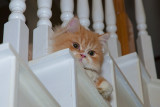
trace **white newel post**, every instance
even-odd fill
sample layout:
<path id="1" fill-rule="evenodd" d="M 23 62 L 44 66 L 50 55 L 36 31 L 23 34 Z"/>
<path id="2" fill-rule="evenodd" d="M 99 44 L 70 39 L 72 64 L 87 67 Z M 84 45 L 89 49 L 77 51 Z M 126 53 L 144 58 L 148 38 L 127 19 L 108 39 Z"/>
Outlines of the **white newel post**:
<path id="1" fill-rule="evenodd" d="M 88 29 L 89 25 L 90 25 L 89 16 L 89 7 L 88 0 L 77 0 L 77 11 L 78 17 L 80 21 L 81 25 L 82 25 L 86 28 Z"/>
<path id="2" fill-rule="evenodd" d="M 104 22 L 103 24 L 104 19 L 103 10 L 102 4 L 102 0 L 93 0 L 92 3 L 92 15 L 93 23 L 93 27 L 96 33 L 103 34 L 104 32 L 103 33 L 104 26 Z"/>
<path id="3" fill-rule="evenodd" d="M 116 32 L 117 29 L 116 24 L 116 19 L 114 7 L 113 2 L 113 0 L 105 0 L 105 19 L 107 27 L 106 28 L 107 32 L 110 33 L 110 37 L 108 41 L 108 45 L 111 55 L 115 58 L 116 58 L 121 55 L 121 49 L 120 44 L 118 40 L 118 38 Z"/>
<path id="4" fill-rule="evenodd" d="M 47 55 L 50 49 L 51 50 L 52 48 L 52 41 L 51 39 L 53 34 L 52 25 L 51 21 L 48 19 L 50 19 L 52 15 L 51 8 L 52 4 L 52 0 L 39 0 L 37 1 L 38 3 L 38 10 L 37 15 L 39 18 L 39 20 L 37 24 L 37 28 L 34 29 L 33 36 L 33 59 L 41 57 Z"/>
<path id="5" fill-rule="evenodd" d="M 5 22 L 4 28 L 4 32 L 3 43 L 9 42 L 18 53 L 21 58 L 25 60 L 24 61 L 28 62 L 28 51 L 29 35 L 29 30 L 25 23 L 25 19 L 26 21 L 24 14 L 23 16 L 23 12 L 27 9 L 26 8 L 25 0 L 11 0 L 10 5 L 9 3 L 9 8 L 11 12 L 11 14 L 9 16 L 9 20 L 6 24 Z"/>
<path id="6" fill-rule="evenodd" d="M 74 4 L 73 0 L 62 0 L 60 1 L 61 15 L 61 19 L 63 22 L 62 26 L 65 26 L 68 22 L 74 15 L 73 14 Z"/>
<path id="7" fill-rule="evenodd" d="M 137 24 L 138 34 L 137 43 L 138 53 L 144 64 L 144 65 L 148 71 L 151 76 L 151 78 L 155 78 L 153 79 L 157 78 L 155 64 L 153 52 L 151 37 L 149 36 L 147 30 L 146 32 L 147 27 L 146 22 L 145 14 L 142 2 L 141 0 L 135 0 L 135 11 Z"/>

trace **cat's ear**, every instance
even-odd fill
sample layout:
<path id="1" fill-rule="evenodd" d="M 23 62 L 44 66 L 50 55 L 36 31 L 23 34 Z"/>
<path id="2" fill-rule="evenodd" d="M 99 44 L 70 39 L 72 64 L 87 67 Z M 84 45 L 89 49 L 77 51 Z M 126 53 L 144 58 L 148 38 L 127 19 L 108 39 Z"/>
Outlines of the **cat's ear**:
<path id="1" fill-rule="evenodd" d="M 77 17 L 73 17 L 69 22 L 66 27 L 68 32 L 73 32 L 71 33 L 78 32 L 80 29 L 80 23 L 78 18 Z"/>
<path id="2" fill-rule="evenodd" d="M 99 36 L 99 39 L 102 44 L 106 44 L 108 39 L 109 39 L 110 36 L 109 33 L 104 33 L 106 34 L 101 34 L 103 35 Z"/>
<path id="3" fill-rule="evenodd" d="M 106 53 L 108 51 L 107 40 L 108 40 L 110 36 L 109 33 L 104 33 L 106 34 L 102 34 L 99 38 L 99 40 L 102 45 L 102 49 L 103 53 Z"/>

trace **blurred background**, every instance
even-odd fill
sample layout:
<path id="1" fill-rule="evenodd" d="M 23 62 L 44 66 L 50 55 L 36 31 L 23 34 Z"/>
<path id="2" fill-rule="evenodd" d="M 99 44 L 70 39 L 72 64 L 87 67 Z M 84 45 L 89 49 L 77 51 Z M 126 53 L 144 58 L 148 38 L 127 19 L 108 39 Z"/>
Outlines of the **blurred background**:
<path id="1" fill-rule="evenodd" d="M 156 62 L 156 66 L 158 78 L 160 78 L 160 38 L 159 34 L 160 24 L 159 18 L 160 20 L 160 8 L 159 3 L 160 5 L 160 0 L 142 0 L 143 2 L 144 7 L 146 16 L 147 30 L 152 39 L 153 48 L 155 61 Z M 26 0 L 27 9 L 26 10 L 24 14 L 25 14 L 26 18 L 26 24 L 28 25 L 30 32 L 30 44 L 32 41 L 32 37 L 33 29 L 36 28 L 37 20 L 38 22 L 37 11 L 37 1 L 35 0 Z M 8 17 L 10 13 L 9 6 L 9 0 L 0 0 L 0 43 L 2 43 L 3 37 L 3 28 L 4 24 L 8 21 Z M 124 0 L 125 8 L 125 10 L 133 26 L 134 34 L 134 38 L 136 41 L 137 37 L 137 33 L 135 17 L 135 11 L 134 0 Z M 52 17 L 51 19 L 53 27 L 62 23 L 60 19 L 60 13 L 61 15 L 60 8 L 60 1 L 58 0 L 53 0 L 52 7 Z M 91 10 L 91 8 L 92 0 L 89 0 L 89 5 Z M 75 4 L 75 8 L 74 14 L 76 14 L 76 6 Z M 91 14 L 90 16 L 91 23 L 92 25 Z M 90 26 L 90 29 L 92 29 L 92 26 Z M 75 3 L 76 4 L 76 0 L 75 1 Z M 103 0 L 102 0 L 103 2 L 105 1 Z"/>

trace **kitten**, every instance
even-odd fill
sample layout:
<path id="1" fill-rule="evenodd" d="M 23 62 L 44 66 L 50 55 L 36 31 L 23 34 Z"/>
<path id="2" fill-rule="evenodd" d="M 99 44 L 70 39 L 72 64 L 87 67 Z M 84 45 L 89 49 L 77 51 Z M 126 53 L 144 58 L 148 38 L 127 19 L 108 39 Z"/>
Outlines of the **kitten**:
<path id="1" fill-rule="evenodd" d="M 112 91 L 112 87 L 109 82 L 99 75 L 99 74 L 101 71 L 101 66 L 103 62 L 103 56 L 106 50 L 106 43 L 109 36 L 108 34 L 99 35 L 99 34 L 93 32 L 86 29 L 82 26 L 80 24 L 79 20 L 76 18 L 72 18 L 69 22 L 66 27 L 59 27 L 53 32 L 55 32 L 53 36 L 53 51 L 55 52 L 62 49 L 69 48 L 73 54 L 75 58 L 79 60 L 82 64 L 88 75 L 95 84 L 95 85 L 99 92 L 104 98 L 108 98 Z"/>

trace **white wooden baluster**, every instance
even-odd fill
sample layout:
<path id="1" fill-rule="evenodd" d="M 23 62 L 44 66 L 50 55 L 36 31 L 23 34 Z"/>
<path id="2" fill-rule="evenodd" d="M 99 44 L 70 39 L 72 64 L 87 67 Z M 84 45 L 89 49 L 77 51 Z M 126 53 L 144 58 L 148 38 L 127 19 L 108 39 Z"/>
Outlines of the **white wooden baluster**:
<path id="1" fill-rule="evenodd" d="M 89 17 L 89 9 L 88 0 L 77 0 L 77 13 L 80 20 L 81 26 L 82 24 L 85 28 L 89 29 L 88 28 L 90 24 Z"/>
<path id="2" fill-rule="evenodd" d="M 147 30 L 146 32 L 146 28 L 147 28 L 145 15 L 143 5 L 141 0 L 135 0 L 135 11 L 137 24 L 138 34 L 137 43 L 138 51 L 139 55 L 142 60 L 144 64 L 144 65 L 148 71 L 151 76 L 151 78 L 157 78 L 155 66 L 154 56 L 153 55 L 153 51 L 151 37 L 149 36 Z"/>
<path id="3" fill-rule="evenodd" d="M 38 10 L 37 14 L 39 18 L 39 20 L 37 24 L 37 28 L 35 30 L 34 28 L 33 41 L 33 59 L 44 56 L 48 54 L 48 50 L 51 50 L 52 48 L 52 42 L 51 38 L 53 34 L 53 31 L 51 27 L 52 27 L 52 24 L 49 19 L 50 19 L 52 15 L 51 8 L 52 4 L 52 0 L 38 0 Z"/>
<path id="4" fill-rule="evenodd" d="M 103 13 L 102 0 L 93 0 L 92 3 L 92 15 L 93 23 L 93 27 L 96 33 L 103 34 L 104 32 L 103 33 L 104 25 L 103 23 L 104 17 Z"/>
<path id="5" fill-rule="evenodd" d="M 113 0 L 105 0 L 105 19 L 107 27 L 106 29 L 108 33 L 109 31 L 110 35 L 110 39 L 108 41 L 108 45 L 111 55 L 115 58 L 121 55 L 121 49 L 120 44 L 117 38 L 116 29 L 117 31 L 116 23 L 116 19 L 114 7 L 113 2 Z"/>
<path id="6" fill-rule="evenodd" d="M 62 26 L 65 26 L 68 22 L 74 15 L 73 14 L 74 4 L 73 0 L 61 0 L 60 4 L 61 10 L 62 15 L 61 13 L 61 19 L 63 22 Z"/>
<path id="7" fill-rule="evenodd" d="M 4 42 L 9 42 L 23 59 L 27 62 L 28 60 L 28 44 L 29 36 L 29 32 L 28 28 L 25 23 L 25 16 L 23 14 L 24 10 L 25 12 L 26 7 L 25 0 L 11 0 L 10 4 L 9 5 L 9 6 L 11 13 L 9 17 L 9 20 L 6 24 L 5 22 L 4 29 L 4 35 L 3 42 L 6 43 Z"/>

